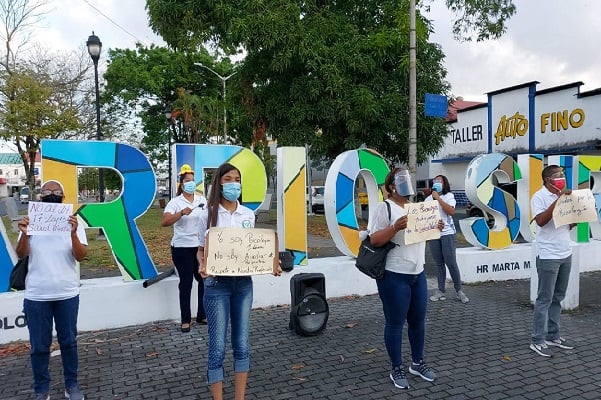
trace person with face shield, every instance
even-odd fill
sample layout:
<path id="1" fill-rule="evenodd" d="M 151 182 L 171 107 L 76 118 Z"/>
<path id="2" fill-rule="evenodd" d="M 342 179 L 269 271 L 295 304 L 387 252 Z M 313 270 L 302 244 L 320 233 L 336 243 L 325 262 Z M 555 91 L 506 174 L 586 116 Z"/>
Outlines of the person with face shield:
<path id="1" fill-rule="evenodd" d="M 553 212 L 558 199 L 565 194 L 570 194 L 572 190 L 566 189 L 566 179 L 561 167 L 554 165 L 549 165 L 542 170 L 543 187 L 535 193 L 531 199 L 531 209 L 536 225 L 536 264 L 538 279 L 537 295 L 534 307 L 533 324 L 530 349 L 544 357 L 552 357 L 549 346 L 569 350 L 575 348 L 560 335 L 560 326 L 561 302 L 565 297 L 570 275 L 572 256 L 570 233 L 571 225 L 555 226 L 553 219 Z"/>
<path id="2" fill-rule="evenodd" d="M 409 373 L 431 382 L 436 379 L 436 374 L 424 361 L 425 331 L 425 321 L 427 305 L 427 283 L 424 269 L 425 255 L 425 242 L 404 245 L 404 230 L 407 226 L 407 214 L 404 207 L 410 202 L 409 197 L 415 194 L 408 171 L 396 168 L 386 176 L 384 184 L 388 197 L 385 201 L 390 204 L 390 214 L 387 206 L 384 202 L 378 205 L 373 218 L 368 224 L 371 244 L 375 246 L 382 246 L 390 241 L 397 244 L 388 254 L 383 278 L 376 280 L 379 296 L 382 302 L 385 320 L 384 341 L 391 364 L 390 377 L 395 387 L 405 389 L 409 387 L 402 361 L 402 343 L 403 327 L 406 320 L 412 361 L 408 369 Z M 442 229 L 444 225 L 439 219 L 438 228 Z"/>
<path id="3" fill-rule="evenodd" d="M 198 253 L 199 273 L 203 276 L 205 285 L 204 307 L 207 313 L 208 329 L 207 379 L 214 400 L 223 400 L 224 361 L 226 349 L 228 326 L 231 320 L 231 344 L 233 351 L 234 382 L 235 400 L 244 400 L 250 364 L 250 320 L 253 298 L 253 282 L 251 276 L 217 276 L 207 275 L 205 261 L 205 237 L 209 228 L 216 227 L 255 228 L 255 213 L 240 203 L 242 183 L 240 170 L 230 163 L 224 163 L 215 172 L 208 197 L 207 208 L 201 215 L 200 232 L 200 245 Z M 279 266 L 273 275 L 278 276 L 283 272 Z"/>
<path id="4" fill-rule="evenodd" d="M 197 193 L 197 187 L 193 170 L 187 163 L 180 168 L 177 196 L 170 200 L 165 207 L 161 226 L 173 226 L 174 233 L 171 242 L 171 250 L 172 260 L 177 271 L 179 279 L 179 299 L 181 322 L 180 330 L 185 333 L 190 331 L 191 321 L 191 294 L 194 278 L 198 283 L 198 302 L 196 318 L 196 322 L 200 324 L 206 324 L 206 316 L 203 305 L 204 285 L 201 277 L 198 273 L 198 263 L 196 255 L 200 244 L 198 233 L 199 231 L 200 215 L 206 204 L 205 197 Z"/>
<path id="5" fill-rule="evenodd" d="M 445 225 L 441 232 L 441 238 L 428 241 L 429 247 L 437 267 L 437 279 L 438 289 L 430 298 L 431 301 L 446 300 L 446 269 L 448 267 L 456 294 L 456 298 L 464 304 L 469 302 L 469 298 L 463 293 L 460 273 L 456 258 L 456 231 L 453 219 L 455 211 L 456 201 L 454 195 L 451 191 L 449 182 L 446 176 L 442 175 L 438 175 L 433 179 L 432 192 L 424 201 L 436 200 L 439 204 L 439 211 L 441 218 Z"/>
<path id="6" fill-rule="evenodd" d="M 70 232 L 58 233 L 51 235 L 28 235 L 29 216 L 24 216 L 18 223 L 20 232 L 16 248 L 16 252 L 19 258 L 29 257 L 23 306 L 28 326 L 31 349 L 30 354 L 33 377 L 34 392 L 37 400 L 49 400 L 50 382 L 49 364 L 53 325 L 56 330 L 62 362 L 65 388 L 65 398 L 73 400 L 83 400 L 84 396 L 79 388 L 78 379 L 77 324 L 79 305 L 79 277 L 75 264 L 87 256 L 87 240 L 83 226 L 79 225 L 77 216 L 71 215 L 68 222 L 71 226 Z M 62 203 L 64 196 L 64 189 L 59 181 L 49 180 L 41 186 L 41 202 Z"/>

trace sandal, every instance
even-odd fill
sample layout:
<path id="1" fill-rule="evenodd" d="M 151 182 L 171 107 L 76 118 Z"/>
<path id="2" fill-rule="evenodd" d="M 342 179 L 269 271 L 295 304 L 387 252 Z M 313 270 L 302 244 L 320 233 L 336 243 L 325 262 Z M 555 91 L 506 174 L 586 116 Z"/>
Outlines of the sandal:
<path id="1" fill-rule="evenodd" d="M 181 326 L 181 332 L 185 333 L 190 332 L 190 323 L 182 323 Z"/>

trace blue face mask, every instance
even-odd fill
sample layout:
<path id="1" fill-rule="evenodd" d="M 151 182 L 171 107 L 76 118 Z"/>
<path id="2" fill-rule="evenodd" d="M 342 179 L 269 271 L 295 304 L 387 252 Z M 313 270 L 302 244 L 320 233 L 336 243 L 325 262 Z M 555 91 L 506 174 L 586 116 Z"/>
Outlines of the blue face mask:
<path id="1" fill-rule="evenodd" d="M 222 194 L 225 199 L 232 202 L 237 200 L 240 196 L 241 192 L 241 184 L 237 182 L 230 182 L 228 183 L 224 183 L 223 186 Z"/>
<path id="2" fill-rule="evenodd" d="M 183 184 L 183 191 L 189 194 L 193 194 L 194 193 L 196 189 L 196 185 L 194 181 L 188 181 Z"/>
<path id="3" fill-rule="evenodd" d="M 441 193 L 443 189 L 443 187 L 442 183 L 438 182 L 434 182 L 432 186 L 432 190 Z"/>

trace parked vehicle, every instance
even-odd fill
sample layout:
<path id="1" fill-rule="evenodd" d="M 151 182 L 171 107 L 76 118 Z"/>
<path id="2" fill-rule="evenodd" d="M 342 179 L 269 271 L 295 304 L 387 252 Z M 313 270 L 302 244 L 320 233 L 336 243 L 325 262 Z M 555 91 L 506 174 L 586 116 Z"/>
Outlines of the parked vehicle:
<path id="1" fill-rule="evenodd" d="M 324 206 L 324 186 L 313 186 L 312 189 L 312 199 L 311 197 L 312 211 L 314 213 L 325 213 Z"/>
<path id="2" fill-rule="evenodd" d="M 20 189 L 19 200 L 21 204 L 24 204 L 29 202 L 30 198 L 30 191 L 29 187 L 25 186 Z"/>
<path id="3" fill-rule="evenodd" d="M 420 202 L 425 200 L 431 193 L 432 180 L 430 179 L 426 179 L 428 180 L 418 180 L 416 183 L 416 187 L 415 191 L 416 193 L 415 197 L 415 201 Z"/>

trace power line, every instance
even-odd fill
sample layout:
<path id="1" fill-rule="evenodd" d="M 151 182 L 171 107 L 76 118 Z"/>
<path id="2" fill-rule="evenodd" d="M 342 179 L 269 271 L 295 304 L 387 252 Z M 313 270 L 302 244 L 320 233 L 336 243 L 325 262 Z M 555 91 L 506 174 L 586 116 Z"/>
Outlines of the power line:
<path id="1" fill-rule="evenodd" d="M 104 17 L 114 25 L 130 36 L 136 40 L 136 42 L 143 43 L 145 43 L 143 41 L 136 37 L 136 36 L 120 25 L 99 9 L 95 6 L 91 4 L 88 0 L 83 0 L 85 3 Z"/>

